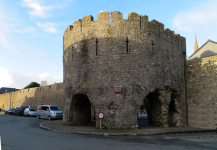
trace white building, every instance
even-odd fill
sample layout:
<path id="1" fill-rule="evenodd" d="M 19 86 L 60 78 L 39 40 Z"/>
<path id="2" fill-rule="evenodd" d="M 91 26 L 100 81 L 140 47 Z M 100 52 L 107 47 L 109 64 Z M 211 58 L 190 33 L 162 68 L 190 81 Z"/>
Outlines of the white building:
<path id="1" fill-rule="evenodd" d="M 41 81 L 40 87 L 41 86 L 47 86 L 47 81 Z"/>

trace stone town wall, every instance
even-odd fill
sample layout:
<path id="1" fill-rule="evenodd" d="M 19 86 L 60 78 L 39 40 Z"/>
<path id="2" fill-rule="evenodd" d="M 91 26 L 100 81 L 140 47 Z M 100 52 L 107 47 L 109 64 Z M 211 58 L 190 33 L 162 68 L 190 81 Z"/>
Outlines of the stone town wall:
<path id="1" fill-rule="evenodd" d="M 14 105 L 14 109 L 17 106 L 26 105 L 24 106 L 29 106 L 36 109 L 38 105 L 42 104 L 47 105 L 56 105 L 60 106 L 61 109 L 63 109 L 63 83 L 55 83 L 57 84 L 52 84 L 54 85 L 40 87 L 32 88 L 21 90 L 14 92 L 2 94 L 0 94 L 0 108 L 4 110 L 8 108 L 12 108 L 12 105 Z"/>
<path id="2" fill-rule="evenodd" d="M 217 125 L 217 91 L 217 60 L 217 56 L 214 56 L 210 57 L 187 61 L 186 65 L 187 85 L 187 92 L 188 114 L 189 126 L 194 127 L 209 129 L 216 129 Z"/>
<path id="3" fill-rule="evenodd" d="M 186 48 L 186 43 L 185 38 L 168 29 L 164 29 L 164 25 L 154 20 L 148 22 L 148 15 L 141 16 L 135 13 L 130 13 L 127 20 L 123 19 L 123 15 L 117 11 L 113 11 L 110 16 L 108 12 L 101 12 L 98 16 L 98 20 L 94 21 L 92 16 L 87 16 L 77 20 L 65 30 L 63 40 L 64 48 L 63 53 L 64 75 L 64 122 L 68 122 L 70 125 L 79 124 L 75 121 L 79 118 L 82 119 L 81 115 L 75 110 L 79 110 L 77 101 L 80 94 L 87 95 L 90 102 L 94 106 L 96 114 L 102 111 L 105 115 L 103 122 L 103 126 L 110 128 L 118 128 L 123 127 L 138 128 L 137 116 L 141 105 L 148 94 L 157 90 L 166 90 L 168 94 L 161 92 L 158 94 L 161 108 L 157 114 L 167 115 L 169 111 L 169 106 L 171 98 L 171 93 L 177 92 L 173 102 L 175 115 L 176 126 L 182 126 L 186 125 L 185 92 L 184 67 Z M 113 86 L 122 86 L 122 93 L 114 93 Z M 165 127 L 168 126 L 168 118 L 160 117 L 166 119 L 166 123 L 161 126 Z M 96 125 L 99 128 L 99 120 L 97 116 Z M 79 97 L 84 99 L 86 98 L 81 96 Z"/>

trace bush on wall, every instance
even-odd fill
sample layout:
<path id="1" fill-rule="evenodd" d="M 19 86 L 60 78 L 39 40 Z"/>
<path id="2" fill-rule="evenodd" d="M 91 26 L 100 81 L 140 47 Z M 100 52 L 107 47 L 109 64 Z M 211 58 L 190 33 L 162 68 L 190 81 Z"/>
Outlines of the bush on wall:
<path id="1" fill-rule="evenodd" d="M 24 89 L 32 88 L 35 87 L 41 87 L 39 86 L 41 85 L 36 82 L 31 82 L 30 84 L 23 88 Z"/>

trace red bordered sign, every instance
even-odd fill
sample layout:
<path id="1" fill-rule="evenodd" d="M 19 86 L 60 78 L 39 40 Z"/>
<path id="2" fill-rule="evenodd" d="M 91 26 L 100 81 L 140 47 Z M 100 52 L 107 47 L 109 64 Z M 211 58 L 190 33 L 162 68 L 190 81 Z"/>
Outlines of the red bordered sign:
<path id="1" fill-rule="evenodd" d="M 98 115 L 99 119 L 103 119 L 104 117 L 104 113 L 100 112 Z"/>

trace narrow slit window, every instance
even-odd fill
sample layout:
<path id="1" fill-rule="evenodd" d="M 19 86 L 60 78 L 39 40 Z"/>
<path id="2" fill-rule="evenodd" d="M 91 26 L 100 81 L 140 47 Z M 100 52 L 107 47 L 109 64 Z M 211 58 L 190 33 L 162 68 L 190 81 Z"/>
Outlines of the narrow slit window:
<path id="1" fill-rule="evenodd" d="M 140 30 L 141 28 L 141 15 L 140 17 Z"/>
<path id="2" fill-rule="evenodd" d="M 98 47 L 98 39 L 96 39 L 96 55 L 97 57 Z"/>
<path id="3" fill-rule="evenodd" d="M 129 40 L 128 42 L 128 37 L 126 37 L 126 42 L 127 54 L 129 50 L 128 49 L 128 44 Z"/>

